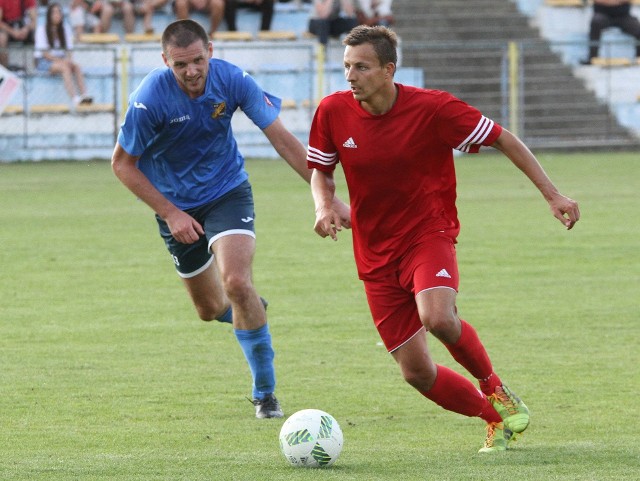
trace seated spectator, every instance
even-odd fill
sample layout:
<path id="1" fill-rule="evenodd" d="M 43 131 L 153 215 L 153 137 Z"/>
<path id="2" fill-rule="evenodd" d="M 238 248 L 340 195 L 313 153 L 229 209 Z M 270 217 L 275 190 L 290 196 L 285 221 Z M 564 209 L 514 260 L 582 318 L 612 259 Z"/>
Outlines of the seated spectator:
<path id="1" fill-rule="evenodd" d="M 135 0 L 134 5 L 135 13 L 143 17 L 143 33 L 150 34 L 154 33 L 153 20 L 153 16 L 155 11 L 163 7 L 167 4 L 168 0 Z"/>
<path id="2" fill-rule="evenodd" d="M 261 12 L 261 19 L 260 30 L 265 31 L 270 29 L 274 11 L 274 0 L 225 0 L 224 14 L 227 27 L 229 31 L 236 31 L 237 29 L 236 23 L 237 9 L 239 6 L 252 8 Z"/>
<path id="3" fill-rule="evenodd" d="M 190 13 L 193 11 L 208 13 L 210 21 L 209 33 L 210 37 L 216 32 L 224 15 L 225 3 L 224 5 L 225 0 L 174 0 L 174 9 L 177 19 L 186 19 L 190 18 Z"/>
<path id="4" fill-rule="evenodd" d="M 126 33 L 133 33 L 135 26 L 135 14 L 133 5 L 131 0 L 71 0 L 71 8 L 70 19 L 76 38 L 79 38 L 81 34 L 86 32 L 97 33 L 106 33 L 110 31 L 113 17 L 116 13 L 122 16 L 124 29 Z"/>
<path id="5" fill-rule="evenodd" d="M 392 4 L 392 0 L 359 0 L 356 9 L 357 17 L 360 24 L 371 26 L 381 25 L 382 26 L 389 27 L 394 23 L 394 19 L 391 8 Z"/>
<path id="6" fill-rule="evenodd" d="M 313 10 L 309 23 L 309 32 L 317 36 L 320 43 L 326 46 L 330 37 L 338 37 L 343 34 L 348 32 L 353 28 L 358 25 L 355 9 L 352 0 L 314 0 L 313 5 Z"/>
<path id="7" fill-rule="evenodd" d="M 630 0 L 593 0 L 593 13 L 590 24 L 589 41 L 590 39 L 589 55 L 587 59 L 582 61 L 583 64 L 590 64 L 593 58 L 598 56 L 599 45 L 603 29 L 611 27 L 616 27 L 626 33 L 636 38 L 636 57 L 640 63 L 640 22 L 636 17 L 631 14 L 631 4 Z"/>
<path id="8" fill-rule="evenodd" d="M 36 68 L 39 72 L 44 72 L 62 76 L 65 88 L 74 105 L 92 103 L 92 98 L 87 95 L 84 76 L 80 66 L 72 60 L 73 36 L 71 27 L 65 23 L 61 4 L 53 2 L 48 5 L 46 16 L 46 23 L 37 27 L 35 38 L 35 49 L 34 53 Z"/>
<path id="9" fill-rule="evenodd" d="M 108 29 L 110 22 L 108 9 L 100 8 L 102 3 L 100 0 L 71 0 L 70 5 L 70 13 L 69 17 L 71 25 L 73 29 L 75 38 L 79 39 L 82 34 L 86 32 L 97 33 L 105 33 Z"/>
<path id="10" fill-rule="evenodd" d="M 37 9 L 36 0 L 0 0 L 0 64 L 6 67 L 17 68 L 9 65 L 8 50 L 9 42 L 20 42 L 24 45 L 33 44 L 34 33 L 36 28 L 37 18 Z"/>

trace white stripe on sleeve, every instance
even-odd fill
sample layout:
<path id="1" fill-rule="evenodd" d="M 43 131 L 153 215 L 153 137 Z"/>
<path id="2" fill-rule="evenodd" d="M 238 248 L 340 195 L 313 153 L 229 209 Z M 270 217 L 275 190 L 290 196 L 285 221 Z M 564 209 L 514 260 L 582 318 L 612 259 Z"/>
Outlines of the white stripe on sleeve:
<path id="1" fill-rule="evenodd" d="M 464 152 L 469 152 L 472 145 L 477 144 L 481 144 L 487 137 L 493 128 L 494 124 L 492 120 L 485 117 L 486 116 L 481 116 L 481 118 L 477 125 L 473 131 L 461 144 L 456 147 L 456 151 L 457 150 Z"/>
<path id="2" fill-rule="evenodd" d="M 327 166 L 335 164 L 337 159 L 337 152 L 329 153 L 325 153 L 321 151 L 310 146 L 308 146 L 307 155 L 307 161 L 317 163 L 324 166 Z"/>

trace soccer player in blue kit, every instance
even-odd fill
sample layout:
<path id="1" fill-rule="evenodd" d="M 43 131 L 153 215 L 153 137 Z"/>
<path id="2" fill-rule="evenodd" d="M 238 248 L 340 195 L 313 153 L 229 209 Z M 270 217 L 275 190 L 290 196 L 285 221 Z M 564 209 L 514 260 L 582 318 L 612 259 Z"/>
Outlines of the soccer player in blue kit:
<path id="1" fill-rule="evenodd" d="M 254 205 L 251 187 L 231 126 L 231 116 L 239 108 L 260 128 L 280 156 L 308 183 L 311 174 L 306 165 L 306 148 L 279 120 L 280 99 L 264 92 L 248 74 L 235 65 L 212 57 L 213 48 L 204 29 L 194 20 L 179 20 L 167 26 L 162 35 L 162 57 L 167 68 L 156 69 L 149 73 L 130 97 L 128 109 L 117 139 L 112 158 L 112 170 L 123 184 L 155 212 L 160 232 L 200 318 L 206 321 L 232 322 L 235 334 L 249 365 L 253 380 L 253 400 L 258 418 L 283 418 L 283 412 L 275 394 L 274 352 L 265 311 L 266 302 L 258 296 L 252 280 L 252 260 L 255 252 Z M 350 211 L 344 202 L 337 200 L 335 205 L 349 227 Z"/>

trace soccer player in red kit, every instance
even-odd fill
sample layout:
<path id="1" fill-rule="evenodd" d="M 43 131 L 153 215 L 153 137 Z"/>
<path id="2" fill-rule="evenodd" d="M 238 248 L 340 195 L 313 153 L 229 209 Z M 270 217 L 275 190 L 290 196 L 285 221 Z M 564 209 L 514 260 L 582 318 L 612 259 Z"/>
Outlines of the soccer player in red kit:
<path id="1" fill-rule="evenodd" d="M 321 101 L 313 119 L 307 155 L 308 168 L 313 169 L 311 185 L 316 212 L 315 230 L 320 236 L 335 239 L 343 226 L 331 203 L 335 193 L 334 170 L 338 162 L 342 165 L 350 197 L 354 252 L 359 277 L 363 282 L 373 320 L 386 347 L 399 365 L 405 380 L 423 395 L 447 410 L 482 419 L 487 422 L 487 436 L 480 452 L 504 451 L 515 434 L 523 432 L 529 424 L 529 409 L 499 378 L 475 329 L 457 315 L 456 298 L 459 281 L 455 245 L 460 228 L 456 208 L 456 181 L 452 149 L 476 154 L 481 146 L 492 146 L 499 150 L 529 178 L 548 202 L 552 213 L 569 229 L 579 220 L 579 208 L 575 201 L 559 193 L 529 149 L 515 136 L 470 106 L 446 92 L 416 88 L 393 82 L 397 59 L 397 38 L 391 30 L 381 26 L 371 27 L 362 25 L 353 29 L 345 39 L 344 70 L 351 90 L 333 93 Z M 427 346 L 425 331 L 430 332 L 444 344 L 453 356 L 479 383 L 480 390 L 467 378 L 433 361 Z"/>

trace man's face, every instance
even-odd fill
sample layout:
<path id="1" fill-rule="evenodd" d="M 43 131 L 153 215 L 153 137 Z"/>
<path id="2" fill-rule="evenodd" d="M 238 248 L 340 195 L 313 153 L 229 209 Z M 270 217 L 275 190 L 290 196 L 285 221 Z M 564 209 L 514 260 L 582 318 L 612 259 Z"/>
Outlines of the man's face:
<path id="1" fill-rule="evenodd" d="M 170 46 L 167 48 L 167 52 L 162 54 L 165 65 L 171 69 L 177 82 L 182 90 L 191 98 L 196 98 L 200 96 L 204 93 L 205 85 L 209 67 L 209 60 L 212 56 L 213 48 L 210 42 L 205 45 L 200 39 L 185 48 Z"/>
<path id="2" fill-rule="evenodd" d="M 357 100 L 361 102 L 368 102 L 372 97 L 381 92 L 388 81 L 389 77 L 389 66 L 385 66 L 381 65 L 379 60 L 372 45 L 368 43 L 355 46 L 345 46 L 344 59 L 345 78 L 349 82 L 353 96 Z"/>

